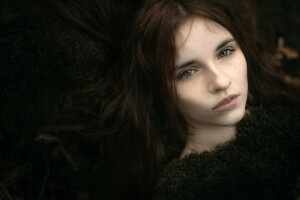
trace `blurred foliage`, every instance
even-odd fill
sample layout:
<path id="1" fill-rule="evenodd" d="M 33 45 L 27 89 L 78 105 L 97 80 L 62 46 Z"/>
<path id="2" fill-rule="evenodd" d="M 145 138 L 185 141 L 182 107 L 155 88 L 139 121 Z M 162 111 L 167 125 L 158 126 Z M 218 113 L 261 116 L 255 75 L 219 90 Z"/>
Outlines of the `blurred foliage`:
<path id="1" fill-rule="evenodd" d="M 299 56 L 300 48 L 300 2 L 292 0 L 267 0 L 263 1 L 255 0 L 250 1 L 243 1 L 244 7 L 246 8 L 246 12 L 241 12 L 241 16 L 242 15 L 250 20 L 250 27 L 255 39 L 260 47 L 265 49 L 271 53 L 275 55 L 278 47 L 278 42 L 279 38 L 283 38 L 285 46 L 291 48 L 296 51 Z M 282 62 L 281 60 L 282 71 L 294 77 L 300 78 L 300 59 L 287 59 L 287 55 L 283 55 Z"/>

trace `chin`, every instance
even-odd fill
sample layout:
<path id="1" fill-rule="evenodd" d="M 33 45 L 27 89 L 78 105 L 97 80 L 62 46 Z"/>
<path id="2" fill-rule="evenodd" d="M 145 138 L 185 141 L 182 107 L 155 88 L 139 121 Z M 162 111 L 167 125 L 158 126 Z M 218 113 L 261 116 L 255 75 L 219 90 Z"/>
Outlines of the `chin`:
<path id="1" fill-rule="evenodd" d="M 240 108 L 236 110 L 234 110 L 230 112 L 226 115 L 222 116 L 221 118 L 216 121 L 218 123 L 215 125 L 224 126 L 232 126 L 236 124 L 241 120 L 242 120 L 245 114 L 245 107 L 241 107 L 243 108 Z"/>

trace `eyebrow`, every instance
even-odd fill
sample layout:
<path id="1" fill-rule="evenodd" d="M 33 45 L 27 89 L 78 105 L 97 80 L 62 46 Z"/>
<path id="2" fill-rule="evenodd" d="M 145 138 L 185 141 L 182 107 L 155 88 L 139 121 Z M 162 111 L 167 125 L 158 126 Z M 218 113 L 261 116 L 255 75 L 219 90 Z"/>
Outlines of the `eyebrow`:
<path id="1" fill-rule="evenodd" d="M 216 47 L 215 52 L 216 52 L 225 46 L 229 43 L 233 41 L 235 41 L 235 39 L 234 38 L 231 38 L 227 39 L 222 42 Z M 178 70 L 184 68 L 197 62 L 196 60 L 192 60 L 188 61 L 176 67 L 175 70 Z"/>
<path id="2" fill-rule="evenodd" d="M 176 70 L 178 70 L 186 67 L 195 63 L 196 63 L 196 60 L 192 60 L 187 62 L 186 62 L 176 67 Z"/>
<path id="3" fill-rule="evenodd" d="M 216 47 L 215 51 L 217 51 L 224 47 L 225 46 L 229 43 L 233 41 L 235 41 L 235 39 L 231 38 L 225 40 Z"/>

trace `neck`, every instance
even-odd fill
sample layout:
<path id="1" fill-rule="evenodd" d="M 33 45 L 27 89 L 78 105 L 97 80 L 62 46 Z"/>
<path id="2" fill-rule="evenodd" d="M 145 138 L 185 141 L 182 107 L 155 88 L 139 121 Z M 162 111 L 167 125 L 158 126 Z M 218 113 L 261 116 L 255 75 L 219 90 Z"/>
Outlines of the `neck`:
<path id="1" fill-rule="evenodd" d="M 180 157 L 181 158 L 185 157 L 184 156 L 194 152 L 197 153 L 201 153 L 205 151 L 211 151 L 215 149 L 218 145 L 221 145 L 235 138 L 236 132 L 236 127 L 234 126 L 223 127 L 213 126 L 205 126 L 207 127 L 195 128 L 189 128 L 188 133 L 186 144 L 184 149 Z"/>

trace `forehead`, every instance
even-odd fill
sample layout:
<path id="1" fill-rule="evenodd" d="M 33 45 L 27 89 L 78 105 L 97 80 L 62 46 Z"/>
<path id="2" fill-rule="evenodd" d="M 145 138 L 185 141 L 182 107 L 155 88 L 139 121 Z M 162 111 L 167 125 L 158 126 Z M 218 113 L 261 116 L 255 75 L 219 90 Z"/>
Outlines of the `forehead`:
<path id="1" fill-rule="evenodd" d="M 229 31 L 219 24 L 215 22 L 205 18 L 199 17 L 193 17 L 183 22 L 177 29 L 175 33 L 175 39 L 177 49 L 179 49 L 183 47 L 187 41 L 188 40 L 196 41 L 200 40 L 204 42 L 209 42 L 212 40 L 216 40 L 223 37 L 227 37 L 232 36 Z"/>

